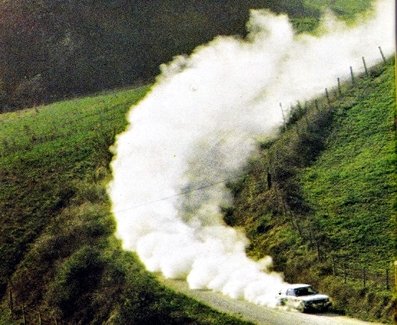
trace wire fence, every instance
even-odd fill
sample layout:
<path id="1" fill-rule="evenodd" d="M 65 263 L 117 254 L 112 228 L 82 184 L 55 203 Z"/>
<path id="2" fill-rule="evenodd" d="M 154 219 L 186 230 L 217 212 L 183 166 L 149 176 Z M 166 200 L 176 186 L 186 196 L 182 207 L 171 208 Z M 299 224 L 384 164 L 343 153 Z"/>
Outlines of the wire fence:
<path id="1" fill-rule="evenodd" d="M 345 284 L 349 283 L 353 283 L 362 287 L 363 288 L 372 288 L 380 290 L 385 290 L 389 291 L 396 290 L 397 284 L 397 266 L 390 263 L 382 268 L 378 267 L 374 267 L 364 264 L 356 263 L 343 259 L 334 258 L 331 258 L 332 270 L 333 275 L 340 278 Z"/>
<path id="2" fill-rule="evenodd" d="M 357 87 L 359 78 L 364 78 L 369 77 L 378 71 L 383 65 L 387 64 L 387 60 L 380 45 L 378 48 L 381 60 L 379 64 L 375 64 L 373 67 L 368 67 L 365 57 L 362 57 L 363 71 L 362 73 L 356 73 L 351 65 L 349 68 L 351 78 L 342 83 L 342 79 L 338 76 L 335 87 L 325 88 L 323 97 L 320 97 L 311 102 L 306 102 L 302 105 L 299 101 L 294 105 L 290 105 L 290 115 L 287 119 L 283 103 L 279 103 L 281 111 L 284 131 L 288 129 L 294 122 L 304 116 L 308 109 L 314 108 L 318 111 L 325 109 L 332 109 L 332 103 L 337 100 L 343 97 L 343 96 L 349 89 Z M 296 119 L 294 118 L 293 114 L 298 115 Z"/>
<path id="3" fill-rule="evenodd" d="M 329 261 L 332 266 L 332 275 L 340 278 L 345 283 L 352 283 L 359 285 L 363 288 L 376 288 L 379 290 L 393 290 L 397 291 L 397 260 L 394 264 L 385 262 L 384 267 L 374 267 L 368 264 L 356 262 L 346 257 L 338 257 L 332 256 Z M 348 89 L 357 87 L 359 78 L 365 78 L 377 73 L 382 66 L 388 63 L 381 47 L 378 47 L 382 61 L 378 64 L 372 67 L 368 67 L 366 61 L 365 57 L 362 57 L 363 69 L 363 73 L 356 75 L 351 65 L 350 68 L 350 80 L 342 84 L 340 78 L 337 78 L 337 82 L 335 88 L 325 88 L 323 98 L 317 99 L 312 103 L 311 107 L 308 107 L 306 102 L 303 106 L 298 102 L 296 106 L 290 108 L 292 112 L 301 112 L 302 115 L 310 108 L 316 109 L 318 111 L 324 109 L 333 109 L 332 103 L 342 97 Z M 282 102 L 279 104 L 282 111 L 285 131 L 288 127 L 288 123 L 284 117 Z M 306 120 L 308 126 L 308 121 Z"/>

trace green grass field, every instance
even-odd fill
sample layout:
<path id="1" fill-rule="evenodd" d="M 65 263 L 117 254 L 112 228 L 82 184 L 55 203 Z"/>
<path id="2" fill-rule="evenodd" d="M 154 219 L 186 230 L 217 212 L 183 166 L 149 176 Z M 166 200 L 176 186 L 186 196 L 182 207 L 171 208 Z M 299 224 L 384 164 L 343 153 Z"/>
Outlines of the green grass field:
<path id="1" fill-rule="evenodd" d="M 358 0 L 354 1 L 338 0 L 304 0 L 305 7 L 310 8 L 324 10 L 327 8 L 331 8 L 337 15 L 349 19 L 354 18 L 358 14 L 366 11 L 370 7 L 373 2 L 372 0 Z"/>
<path id="2" fill-rule="evenodd" d="M 308 12 L 313 11 L 311 12 L 323 13 L 331 9 L 331 12 L 339 18 L 345 21 L 349 24 L 353 24 L 360 20 L 361 16 L 369 12 L 374 2 L 373 0 L 356 0 L 352 1 L 340 0 L 304 0 L 303 3 L 305 8 Z M 304 16 L 291 19 L 292 24 L 297 32 L 311 32 L 317 28 L 322 15 L 314 16 L 307 13 Z"/>
<path id="3" fill-rule="evenodd" d="M 113 235 L 115 228 L 106 191 L 106 185 L 109 179 L 110 146 L 114 141 L 114 137 L 126 127 L 125 115 L 131 105 L 145 95 L 149 87 L 137 89 L 117 91 L 101 95 L 66 101 L 33 109 L 0 115 L 0 177 L 1 181 L 0 200 L 0 294 L 2 298 L 0 310 L 0 324 L 20 323 L 24 310 L 27 323 L 39 323 L 39 313 L 43 322 L 55 321 L 93 323 L 101 323 L 174 324 L 196 323 L 201 324 L 242 324 L 243 322 L 215 312 L 196 302 L 162 287 L 143 267 L 134 255 L 123 251 Z"/>
<path id="4" fill-rule="evenodd" d="M 363 80 L 349 97 L 361 99 L 350 107 L 343 107 L 336 111 L 333 131 L 327 141 L 326 150 L 313 165 L 302 173 L 301 180 L 304 196 L 314 214 L 314 218 L 323 232 L 330 234 L 329 238 L 332 243 L 332 250 L 345 256 L 357 263 L 376 266 L 381 269 L 387 267 L 394 256 L 393 237 L 396 229 L 391 217 L 395 211 L 393 207 L 393 199 L 397 192 L 396 163 L 396 142 L 394 121 L 395 113 L 394 68 L 389 68 L 384 74 L 370 80 Z"/>

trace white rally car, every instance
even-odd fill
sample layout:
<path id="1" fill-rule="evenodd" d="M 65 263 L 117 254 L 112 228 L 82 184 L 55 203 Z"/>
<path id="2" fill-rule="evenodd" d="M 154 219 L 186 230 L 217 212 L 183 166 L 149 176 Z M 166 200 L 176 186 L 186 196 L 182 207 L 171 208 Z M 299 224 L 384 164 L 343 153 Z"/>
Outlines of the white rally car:
<path id="1" fill-rule="evenodd" d="M 294 308 L 301 312 L 312 311 L 325 311 L 331 306 L 331 302 L 329 296 L 322 294 L 320 294 L 311 287 L 313 286 L 306 284 L 292 284 L 283 288 L 279 293 L 277 298 L 279 305 L 290 307 Z"/>

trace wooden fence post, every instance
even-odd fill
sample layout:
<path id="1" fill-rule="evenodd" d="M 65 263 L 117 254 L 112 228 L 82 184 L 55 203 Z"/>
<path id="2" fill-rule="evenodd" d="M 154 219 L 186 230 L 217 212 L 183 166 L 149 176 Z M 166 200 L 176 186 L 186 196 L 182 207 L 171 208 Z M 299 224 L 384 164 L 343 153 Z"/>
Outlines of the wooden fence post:
<path id="1" fill-rule="evenodd" d="M 267 188 L 270 189 L 272 188 L 272 176 L 270 172 L 270 168 L 268 166 L 267 175 Z"/>
<path id="2" fill-rule="evenodd" d="M 354 74 L 352 66 L 350 66 L 350 72 L 351 76 L 352 84 L 355 85 L 355 81 Z"/>
<path id="3" fill-rule="evenodd" d="M 23 304 L 22 306 L 22 312 L 23 320 L 23 324 L 26 325 L 26 321 L 25 308 Z"/>
<path id="4" fill-rule="evenodd" d="M 13 295 L 11 285 L 9 288 L 9 307 L 11 315 L 11 317 L 13 317 L 14 307 L 13 299 Z"/>
<path id="5" fill-rule="evenodd" d="M 279 105 L 281 110 L 283 122 L 284 127 L 284 131 L 287 129 L 286 124 L 285 114 L 284 113 L 282 104 L 280 101 Z"/>
<path id="6" fill-rule="evenodd" d="M 368 78 L 369 75 L 365 59 L 365 57 L 362 57 L 362 59 L 366 75 Z"/>
<path id="7" fill-rule="evenodd" d="M 339 76 L 337 79 L 338 85 L 338 90 L 339 96 L 342 96 L 341 84 Z"/>
<path id="8" fill-rule="evenodd" d="M 325 88 L 325 92 L 328 104 L 329 106 L 330 104 L 330 99 L 329 95 L 328 88 Z"/>
<path id="9" fill-rule="evenodd" d="M 317 111 L 320 111 L 318 101 L 319 100 L 315 99 L 315 106 Z"/>
<path id="10" fill-rule="evenodd" d="M 346 285 L 347 281 L 347 267 L 345 262 L 344 264 L 344 282 Z"/>
<path id="11" fill-rule="evenodd" d="M 364 266 L 363 271 L 363 288 L 366 288 L 366 284 L 367 276 L 366 268 Z"/>
<path id="12" fill-rule="evenodd" d="M 305 112 L 304 116 L 307 128 L 308 128 L 310 127 L 309 122 L 307 115 L 308 115 L 307 112 L 308 111 L 307 107 L 307 103 L 305 100 L 304 107 L 304 112 Z"/>
<path id="13" fill-rule="evenodd" d="M 389 279 L 389 270 L 390 269 L 386 268 L 386 290 L 390 290 Z"/>
<path id="14" fill-rule="evenodd" d="M 383 52 L 381 47 L 379 45 L 378 48 L 382 57 L 384 63 L 386 63 L 386 59 Z"/>

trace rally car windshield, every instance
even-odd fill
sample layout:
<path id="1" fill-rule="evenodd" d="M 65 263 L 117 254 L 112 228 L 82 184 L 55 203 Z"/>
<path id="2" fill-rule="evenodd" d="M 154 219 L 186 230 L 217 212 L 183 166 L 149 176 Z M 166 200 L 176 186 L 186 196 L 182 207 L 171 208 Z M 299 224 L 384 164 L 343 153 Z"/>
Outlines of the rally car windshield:
<path id="1" fill-rule="evenodd" d="M 310 287 L 306 287 L 298 288 L 294 289 L 295 296 L 300 296 L 313 295 L 317 294 L 317 293 L 313 288 L 309 286 Z"/>

